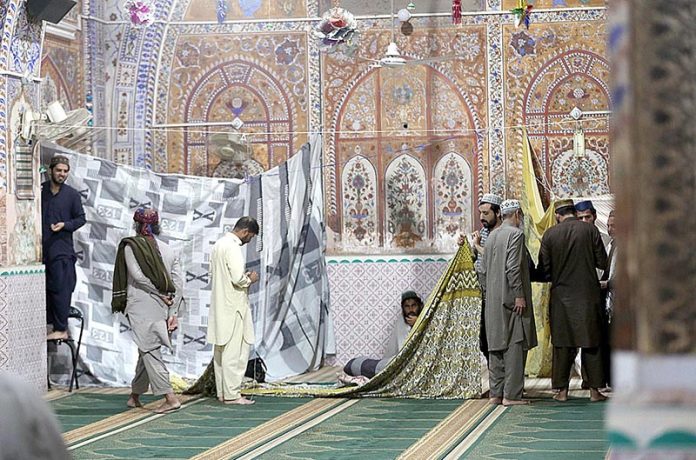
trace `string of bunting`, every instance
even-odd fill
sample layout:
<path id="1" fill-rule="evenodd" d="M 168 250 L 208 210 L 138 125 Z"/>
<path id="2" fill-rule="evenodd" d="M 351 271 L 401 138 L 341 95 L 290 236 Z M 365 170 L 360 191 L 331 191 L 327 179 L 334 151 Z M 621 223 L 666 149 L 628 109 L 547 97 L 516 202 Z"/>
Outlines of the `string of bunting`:
<path id="1" fill-rule="evenodd" d="M 531 17 L 530 17 L 533 6 L 529 4 L 527 0 L 517 0 L 517 6 L 510 11 L 515 17 L 515 26 L 518 27 L 523 24 L 525 25 L 526 29 L 529 29 Z"/>

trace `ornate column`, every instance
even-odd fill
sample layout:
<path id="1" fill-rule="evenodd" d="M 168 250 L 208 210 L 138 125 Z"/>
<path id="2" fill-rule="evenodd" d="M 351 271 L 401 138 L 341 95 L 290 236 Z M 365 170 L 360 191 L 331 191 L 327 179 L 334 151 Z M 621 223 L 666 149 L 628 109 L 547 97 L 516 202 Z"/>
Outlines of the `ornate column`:
<path id="1" fill-rule="evenodd" d="M 696 196 L 696 125 L 691 117 L 696 116 L 696 10 L 691 0 L 618 0 L 611 3 L 609 44 L 612 55 L 615 122 L 612 142 L 617 203 L 619 285 L 614 328 L 614 370 L 616 395 L 608 410 L 607 425 L 612 446 L 611 457 L 619 459 L 695 458 L 696 454 L 696 338 L 696 305 L 694 298 L 696 283 L 696 212 L 693 207 Z"/>

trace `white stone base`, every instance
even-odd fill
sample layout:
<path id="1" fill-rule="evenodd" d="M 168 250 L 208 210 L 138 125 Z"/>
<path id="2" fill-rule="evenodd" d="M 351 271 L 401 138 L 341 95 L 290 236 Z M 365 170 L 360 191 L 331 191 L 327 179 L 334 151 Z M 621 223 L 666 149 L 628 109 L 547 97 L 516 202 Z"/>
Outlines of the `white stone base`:
<path id="1" fill-rule="evenodd" d="M 46 330 L 46 318 L 44 268 L 43 264 L 17 267 L 0 267 L 0 369 L 21 377 L 40 392 L 45 392 L 47 387 Z"/>

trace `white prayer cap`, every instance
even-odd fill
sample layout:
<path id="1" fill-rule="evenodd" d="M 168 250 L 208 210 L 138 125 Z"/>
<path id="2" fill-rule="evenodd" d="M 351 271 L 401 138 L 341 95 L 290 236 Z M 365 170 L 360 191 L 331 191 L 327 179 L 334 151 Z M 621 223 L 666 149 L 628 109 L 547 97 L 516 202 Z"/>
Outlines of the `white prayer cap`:
<path id="1" fill-rule="evenodd" d="M 505 213 L 509 211 L 512 211 L 521 209 L 521 206 L 519 201 L 514 199 L 510 199 L 503 201 L 500 206 L 501 210 L 501 213 Z"/>
<path id="2" fill-rule="evenodd" d="M 500 206 L 502 199 L 500 196 L 492 193 L 487 193 L 483 195 L 479 202 L 479 205 L 486 203 Z"/>

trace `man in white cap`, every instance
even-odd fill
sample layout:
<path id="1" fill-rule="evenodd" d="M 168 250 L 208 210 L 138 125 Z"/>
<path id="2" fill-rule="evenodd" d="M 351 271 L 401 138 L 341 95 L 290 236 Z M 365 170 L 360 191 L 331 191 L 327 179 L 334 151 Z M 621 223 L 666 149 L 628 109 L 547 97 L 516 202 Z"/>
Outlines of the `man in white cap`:
<path id="1" fill-rule="evenodd" d="M 484 251 L 484 246 L 490 232 L 497 228 L 501 225 L 500 212 L 501 197 L 492 193 L 485 193 L 479 202 L 479 210 L 482 227 L 481 231 L 475 231 L 472 235 L 472 244 L 473 254 L 475 258 L 475 269 L 481 282 L 481 273 L 482 269 L 481 256 Z M 480 338 L 480 349 L 487 361 L 489 359 L 485 325 L 485 294 L 482 289 L 482 308 L 479 340 Z M 466 237 L 462 235 L 459 240 L 459 245 L 466 243 Z"/>
<path id="2" fill-rule="evenodd" d="M 527 351 L 537 346 L 537 340 L 532 301 L 530 259 L 525 243 L 525 239 L 523 229 L 523 213 L 518 200 L 506 200 L 500 204 L 502 225 L 491 232 L 486 242 L 483 256 L 482 287 L 485 291 L 486 300 L 485 311 L 489 358 L 490 404 L 512 405 L 527 404 L 522 398 Z"/>

